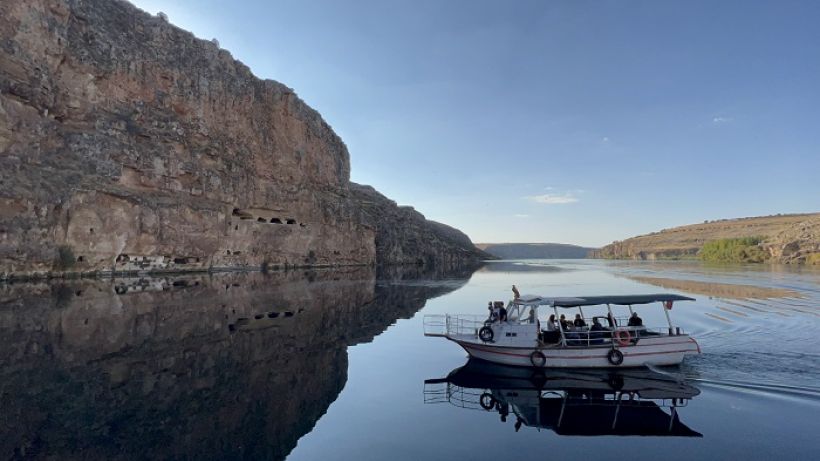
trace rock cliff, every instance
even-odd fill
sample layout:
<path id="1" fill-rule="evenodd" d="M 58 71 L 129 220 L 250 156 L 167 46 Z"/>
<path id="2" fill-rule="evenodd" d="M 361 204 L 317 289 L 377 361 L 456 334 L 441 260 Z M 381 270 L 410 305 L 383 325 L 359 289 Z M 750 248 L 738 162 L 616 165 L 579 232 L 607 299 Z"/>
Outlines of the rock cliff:
<path id="1" fill-rule="evenodd" d="M 349 154 L 343 142 L 318 114 L 281 83 L 256 78 L 247 67 L 217 46 L 119 0 L 33 0 L 0 3 L 0 277 L 66 272 L 192 270 L 307 265 L 339 265 L 451 260 L 455 254 L 474 259 L 481 256 L 450 247 L 449 238 L 425 244 L 429 251 L 419 258 L 391 250 L 405 245 L 402 241 L 438 236 L 437 224 L 379 233 L 385 226 L 380 216 L 364 215 L 349 186 Z M 402 214 L 401 208 L 382 209 L 385 215 Z"/>
<path id="2" fill-rule="evenodd" d="M 361 208 L 365 223 L 371 228 L 375 230 L 376 258 L 379 262 L 428 265 L 439 264 L 446 266 L 458 265 L 464 262 L 493 258 L 493 256 L 479 250 L 463 232 L 441 223 L 428 220 L 419 212 L 408 206 L 400 206 L 371 187 L 351 183 L 350 187 L 351 195 Z"/>
<path id="3" fill-rule="evenodd" d="M 820 264 L 820 213 L 727 219 L 677 227 L 612 243 L 592 253 L 594 257 L 616 259 L 670 259 L 695 258 L 705 243 L 717 240 L 750 237 L 759 237 L 761 241 L 758 246 L 767 254 L 770 262 Z"/>

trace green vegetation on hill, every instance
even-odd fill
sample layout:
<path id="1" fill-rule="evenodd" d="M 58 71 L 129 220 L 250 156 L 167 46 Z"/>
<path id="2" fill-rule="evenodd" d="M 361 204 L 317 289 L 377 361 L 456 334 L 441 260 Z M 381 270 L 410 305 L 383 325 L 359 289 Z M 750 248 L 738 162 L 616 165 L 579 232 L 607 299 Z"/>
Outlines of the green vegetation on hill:
<path id="1" fill-rule="evenodd" d="M 761 237 L 744 237 L 740 238 L 727 238 L 710 241 L 704 244 L 698 255 L 702 260 L 710 262 L 735 262 L 739 263 L 748 262 L 765 262 L 768 256 L 767 252 L 758 245 L 765 239 Z"/>

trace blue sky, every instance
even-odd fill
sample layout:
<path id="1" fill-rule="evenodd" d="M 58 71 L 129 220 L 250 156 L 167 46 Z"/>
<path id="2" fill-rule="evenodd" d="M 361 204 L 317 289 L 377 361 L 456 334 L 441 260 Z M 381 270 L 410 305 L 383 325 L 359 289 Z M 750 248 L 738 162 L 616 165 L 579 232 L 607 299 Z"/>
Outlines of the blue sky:
<path id="1" fill-rule="evenodd" d="M 137 0 L 133 2 L 150 13 L 165 12 L 171 22 L 206 39 L 214 38 L 260 77 L 282 81 L 322 115 L 349 146 L 353 181 L 372 185 L 401 204 L 412 205 L 428 217 L 458 227 L 478 242 L 559 242 L 598 246 L 616 240 L 673 226 L 729 217 L 820 211 L 820 1 L 425 1 L 297 1 Z"/>

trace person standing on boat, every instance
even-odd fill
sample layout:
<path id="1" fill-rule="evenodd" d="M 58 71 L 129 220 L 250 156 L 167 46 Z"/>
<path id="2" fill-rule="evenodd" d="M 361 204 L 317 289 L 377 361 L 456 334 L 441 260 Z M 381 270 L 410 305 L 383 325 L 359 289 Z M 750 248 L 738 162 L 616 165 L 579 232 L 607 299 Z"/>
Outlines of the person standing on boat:
<path id="1" fill-rule="evenodd" d="M 516 300 L 520 298 L 520 294 L 516 286 L 517 285 L 512 285 L 512 290 L 514 297 L 515 301 Z"/>
<path id="2" fill-rule="evenodd" d="M 492 323 L 494 323 L 497 319 L 498 321 L 498 312 L 495 308 L 492 301 L 490 301 L 487 308 L 489 312 L 488 321 Z"/>
<path id="3" fill-rule="evenodd" d="M 496 301 L 495 305 L 497 310 L 497 317 L 500 322 L 506 322 L 507 320 L 507 311 L 503 304 L 504 303 L 500 301 Z"/>

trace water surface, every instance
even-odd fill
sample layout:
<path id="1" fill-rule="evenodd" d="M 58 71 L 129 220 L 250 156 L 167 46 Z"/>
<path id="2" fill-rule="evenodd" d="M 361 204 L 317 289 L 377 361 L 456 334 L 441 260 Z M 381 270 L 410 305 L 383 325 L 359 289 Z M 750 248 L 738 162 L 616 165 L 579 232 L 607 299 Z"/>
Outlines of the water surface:
<path id="1" fill-rule="evenodd" d="M 747 266 L 718 267 L 689 263 L 629 263 L 570 260 L 491 263 L 480 270 L 437 271 L 397 270 L 378 273 L 365 269 L 60 282 L 0 285 L 0 338 L 4 353 L 0 360 L 0 458 L 7 459 L 374 459 L 534 459 L 627 456 L 631 459 L 768 458 L 815 459 L 820 445 L 813 439 L 820 427 L 820 351 L 813 342 L 820 322 L 820 272 L 806 268 Z M 646 371 L 647 376 L 612 373 L 587 376 L 548 376 L 544 382 L 508 371 L 468 366 L 464 352 L 452 342 L 421 335 L 424 314 L 484 313 L 487 300 L 507 300 L 513 282 L 525 293 L 564 296 L 673 291 L 696 298 L 696 302 L 675 304 L 672 320 L 698 339 L 705 354 L 688 358 L 684 366 Z M 666 325 L 660 307 L 641 309 L 645 325 Z M 726 290 L 726 284 L 789 291 L 788 296 L 767 297 L 756 290 Z M 559 423 L 560 404 L 570 407 Z"/>

